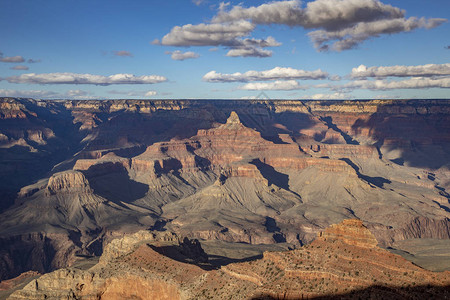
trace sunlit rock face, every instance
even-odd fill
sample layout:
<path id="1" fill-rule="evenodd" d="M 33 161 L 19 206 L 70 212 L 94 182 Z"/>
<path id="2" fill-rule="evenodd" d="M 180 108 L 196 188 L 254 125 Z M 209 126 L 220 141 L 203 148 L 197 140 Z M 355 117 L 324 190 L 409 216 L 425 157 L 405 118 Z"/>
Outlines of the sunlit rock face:
<path id="1" fill-rule="evenodd" d="M 296 101 L 155 100 L 55 101 L 3 98 L 0 102 L 0 278 L 10 278 L 28 270 L 45 272 L 75 263 L 80 255 L 100 255 L 112 239 L 142 230 L 169 231 L 186 237 L 254 244 L 289 243 L 293 248 L 313 241 L 319 232 L 331 239 L 340 235 L 339 231 L 323 231 L 328 226 L 349 218 L 361 220 L 382 246 L 389 246 L 398 241 L 417 238 L 450 239 L 450 172 L 450 103 L 446 100 Z M 362 234 L 361 243 L 369 247 L 374 241 Z M 21 259 L 31 250 L 31 259 Z"/>
<path id="2" fill-rule="evenodd" d="M 157 233 L 142 231 L 113 240 L 107 247 L 99 262 L 88 270 L 74 268 L 58 270 L 33 279 L 24 287 L 12 293 L 8 299 L 177 299 L 296 299 L 322 297 L 367 298 L 395 299 L 400 295 L 406 298 L 419 297 L 431 297 L 437 299 L 444 299 L 449 296 L 450 272 L 433 272 L 425 270 L 400 257 L 376 246 L 377 241 L 361 220 L 347 219 L 324 230 L 313 243 L 295 250 L 276 252 L 264 252 L 263 256 L 246 262 L 228 264 L 218 268 L 211 268 L 199 243 L 169 232 Z"/>
<path id="3" fill-rule="evenodd" d="M 332 225 L 324 231 L 318 234 L 318 238 L 327 241 L 334 241 L 338 240 L 350 245 L 353 245 L 358 247 L 371 248 L 375 247 L 377 245 L 377 241 L 371 232 L 364 226 L 361 220 L 352 219 L 348 219 L 339 224 Z"/>

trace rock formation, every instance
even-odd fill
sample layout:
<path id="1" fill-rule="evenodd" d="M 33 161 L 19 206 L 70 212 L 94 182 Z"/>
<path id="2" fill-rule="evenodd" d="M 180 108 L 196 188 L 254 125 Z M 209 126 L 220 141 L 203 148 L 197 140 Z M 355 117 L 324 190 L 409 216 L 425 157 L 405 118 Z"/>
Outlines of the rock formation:
<path id="1" fill-rule="evenodd" d="M 172 253 L 171 249 L 185 243 L 184 249 L 194 249 L 186 252 L 197 255 L 199 246 L 185 239 L 182 243 L 174 234 L 165 234 L 158 237 L 151 233 L 142 232 L 113 241 L 109 244 L 121 249 L 119 255 L 104 254 L 98 264 L 88 270 L 72 269 L 62 269 L 42 276 L 32 281 L 21 290 L 12 293 L 9 299 L 146 299 L 295 299 L 338 296 L 344 298 L 399 298 L 422 297 L 444 299 L 449 296 L 450 272 L 436 273 L 421 269 L 399 256 L 377 247 L 372 234 L 359 220 L 347 220 L 326 230 L 312 244 L 298 249 L 285 252 L 265 252 L 263 258 L 241 263 L 232 263 L 215 270 L 208 270 L 200 264 L 187 261 L 182 254 L 171 258 L 166 255 Z"/>
<path id="2" fill-rule="evenodd" d="M 50 177 L 47 186 L 47 191 L 49 195 L 54 195 L 58 193 L 89 193 L 93 191 L 89 188 L 89 183 L 83 174 L 83 173 L 75 171 L 66 171 L 64 172 L 56 173 Z"/>
<path id="3" fill-rule="evenodd" d="M 373 235 L 363 224 L 362 220 L 352 219 L 348 219 L 339 224 L 334 224 L 332 225 L 324 231 L 319 233 L 318 236 L 319 240 L 328 241 L 340 241 L 350 245 L 367 248 L 373 248 L 377 245 L 377 241 Z"/>
<path id="4" fill-rule="evenodd" d="M 27 99 L 1 98 L 0 106 L 0 279 L 10 278 L 28 270 L 45 272 L 76 263 L 80 256 L 100 255 L 114 238 L 145 229 L 174 232 L 181 236 L 253 244 L 288 243 L 291 248 L 310 242 L 329 225 L 347 218 L 359 218 L 370 229 L 380 245 L 386 247 L 404 239 L 450 239 L 450 233 L 450 136 L 450 104 L 448 100 L 293 101 L 120 100 L 102 101 L 51 101 Z M 338 231 L 322 233 L 329 238 L 340 236 Z M 362 242 L 372 245 L 369 237 L 361 236 Z M 32 253 L 29 259 L 24 259 L 27 253 Z"/>

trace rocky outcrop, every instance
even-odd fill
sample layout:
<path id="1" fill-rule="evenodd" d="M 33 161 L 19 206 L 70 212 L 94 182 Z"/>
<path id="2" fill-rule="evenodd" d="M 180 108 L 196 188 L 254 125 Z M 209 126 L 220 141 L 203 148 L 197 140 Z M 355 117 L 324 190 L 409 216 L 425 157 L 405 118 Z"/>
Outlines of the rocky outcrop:
<path id="1" fill-rule="evenodd" d="M 363 224 L 362 220 L 352 219 L 348 219 L 339 224 L 332 225 L 324 231 L 323 231 L 318 234 L 318 238 L 330 242 L 338 240 L 347 244 L 359 247 L 370 248 L 374 248 L 378 243 L 374 236 Z"/>
<path id="2" fill-rule="evenodd" d="M 31 278 L 35 278 L 40 276 L 41 274 L 35 271 L 28 271 L 24 273 L 23 273 L 16 277 L 8 280 L 4 280 L 0 282 L 0 291 L 4 291 L 11 290 L 16 288 Z"/>
<path id="3" fill-rule="evenodd" d="M 0 119 L 24 119 L 27 117 L 25 111 L 26 113 L 26 109 L 24 105 L 14 99 L 10 98 L 2 98 L 0 102 Z"/>
<path id="4" fill-rule="evenodd" d="M 106 248 L 100 260 L 99 264 L 89 271 L 84 271 L 77 269 L 62 269 L 44 275 L 30 283 L 21 290 L 12 294 L 9 299 L 37 299 L 48 298 L 52 299 L 63 298 L 76 299 L 80 297 L 84 299 L 179 299 L 187 293 L 181 289 L 181 283 L 171 280 L 171 275 L 188 270 L 179 269 L 172 269 L 163 276 L 153 273 L 149 273 L 145 262 L 150 261 L 160 267 L 165 267 L 165 263 L 171 264 L 176 268 L 184 264 L 178 263 L 167 257 L 160 254 L 175 255 L 174 259 L 189 258 L 196 262 L 206 262 L 207 258 L 200 245 L 197 241 L 179 237 L 172 233 L 166 232 L 157 232 L 141 231 L 134 234 L 113 240 Z M 192 265 L 195 270 L 191 275 L 197 275 L 200 269 Z"/>
<path id="5" fill-rule="evenodd" d="M 132 252 L 143 243 L 148 243 L 157 241 L 168 242 L 179 242 L 180 238 L 173 233 L 169 232 L 160 232 L 140 231 L 133 234 L 124 236 L 125 237 L 112 240 L 105 248 L 101 257 L 100 261 L 103 262 L 110 261 L 128 254 Z"/>
<path id="6" fill-rule="evenodd" d="M 47 191 L 49 195 L 54 195 L 58 193 L 88 193 L 92 192 L 89 185 L 88 181 L 82 173 L 77 171 L 67 171 L 63 172 L 57 173 L 50 177 L 47 186 Z"/>
<path id="7" fill-rule="evenodd" d="M 9 299 L 59 299 L 63 298 L 74 299 L 229 299 L 281 298 L 294 299 L 322 297 L 358 297 L 362 298 L 375 297 L 386 299 L 401 296 L 405 298 L 416 297 L 430 297 L 443 300 L 450 295 L 448 288 L 450 281 L 449 272 L 433 272 L 425 270 L 396 255 L 374 245 L 373 236 L 359 220 L 347 220 L 328 229 L 311 244 L 295 250 L 279 252 L 265 252 L 262 258 L 240 263 L 232 263 L 215 270 L 206 270 L 199 267 L 208 265 L 197 265 L 183 261 L 180 256 L 174 257 L 171 245 L 180 246 L 179 242 L 155 241 L 149 235 L 142 232 L 130 239 L 126 237 L 121 241 L 131 246 L 133 239 L 136 246 L 130 251 L 123 252 L 118 256 L 102 259 L 101 263 L 86 271 L 75 269 L 62 269 L 42 276 L 11 295 Z M 200 245 L 184 239 L 182 249 L 189 248 L 198 250 L 186 252 L 197 255 Z"/>

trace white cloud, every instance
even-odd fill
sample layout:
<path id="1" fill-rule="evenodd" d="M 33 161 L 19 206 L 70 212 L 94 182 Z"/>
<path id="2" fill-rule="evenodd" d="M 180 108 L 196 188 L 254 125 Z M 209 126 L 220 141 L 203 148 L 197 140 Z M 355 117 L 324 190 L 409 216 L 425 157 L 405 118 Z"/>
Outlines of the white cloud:
<path id="1" fill-rule="evenodd" d="M 301 86 L 297 81 L 293 80 L 289 80 L 285 81 L 281 81 L 267 82 L 260 83 L 262 82 L 256 82 L 248 83 L 244 85 L 239 87 L 239 89 L 244 90 L 292 90 L 305 89 L 308 87 L 304 86 Z"/>
<path id="2" fill-rule="evenodd" d="M 278 42 L 272 37 L 270 36 L 265 39 L 260 39 L 248 38 L 234 41 L 236 42 L 227 53 L 226 56 L 233 57 L 271 57 L 273 52 L 269 50 L 261 49 L 267 47 L 277 47 L 282 44 Z"/>
<path id="3" fill-rule="evenodd" d="M 241 5 L 234 6 L 229 10 L 221 9 L 211 22 L 216 23 L 249 21 L 253 24 L 279 24 L 291 26 L 298 26 L 308 29 L 318 29 L 308 34 L 319 52 L 328 50 L 339 51 L 350 49 L 355 47 L 367 39 L 385 34 L 391 34 L 411 31 L 418 28 L 424 28 L 429 29 L 438 26 L 448 20 L 435 18 L 429 19 L 412 17 L 405 19 L 405 11 L 392 5 L 384 4 L 378 0 L 317 0 L 308 2 L 303 9 L 300 0 L 277 1 L 246 8 Z"/>
<path id="4" fill-rule="evenodd" d="M 266 57 L 271 56 L 271 51 L 260 49 L 267 47 L 276 47 L 282 45 L 270 36 L 265 39 L 243 38 L 250 34 L 256 26 L 245 20 L 235 21 L 237 22 L 207 24 L 203 23 L 195 25 L 189 24 L 182 26 L 176 26 L 167 34 L 162 38 L 161 42 L 158 40 L 153 41 L 152 44 L 159 44 L 167 46 L 222 46 L 230 49 L 226 56 L 243 56 Z"/>
<path id="5" fill-rule="evenodd" d="M 270 70 L 260 71 L 253 71 L 253 70 L 242 73 L 236 72 L 238 73 L 226 74 L 218 73 L 215 71 L 211 71 L 204 75 L 202 80 L 209 82 L 238 82 L 261 81 L 277 80 L 284 79 L 282 80 L 301 79 L 305 80 L 314 79 L 326 79 L 329 75 L 328 73 L 323 71 L 319 69 L 312 71 L 308 71 L 286 67 L 276 67 Z"/>
<path id="6" fill-rule="evenodd" d="M 29 59 L 28 58 L 27 63 L 39 63 L 42 61 L 39 59 Z"/>
<path id="7" fill-rule="evenodd" d="M 101 85 L 124 84 L 153 84 L 167 81 L 167 77 L 156 75 L 152 75 L 136 76 L 132 74 L 116 74 L 107 76 L 88 74 L 66 73 L 47 73 L 41 74 L 30 73 L 17 76 L 13 76 L 5 78 L 8 82 L 13 83 L 43 84 L 86 84 Z"/>
<path id="8" fill-rule="evenodd" d="M 231 57 L 271 57 L 273 52 L 269 50 L 258 48 L 248 47 L 250 48 L 240 48 L 232 49 L 227 52 L 226 56 Z"/>
<path id="9" fill-rule="evenodd" d="M 170 54 L 172 59 L 174 60 L 178 60 L 182 61 L 186 59 L 194 59 L 199 57 L 200 55 L 197 53 L 189 51 L 187 52 L 182 52 L 179 50 L 177 50 L 172 52 L 168 51 L 167 50 L 166 54 Z"/>
<path id="10" fill-rule="evenodd" d="M 423 77 L 440 76 L 450 75 L 450 62 L 445 64 L 430 64 L 414 66 L 402 66 L 398 65 L 394 66 L 382 66 L 366 67 L 364 64 L 352 69 L 351 76 L 353 78 L 360 78 L 375 77 L 379 78 L 392 77 L 400 77 L 419 76 Z"/>
<path id="11" fill-rule="evenodd" d="M 358 89 L 381 90 L 404 89 L 414 89 L 437 88 L 450 88 L 450 77 L 439 78 L 419 77 L 414 77 L 409 79 L 403 80 L 355 80 L 343 85 L 335 85 L 325 84 L 314 86 L 316 87 L 325 88 L 329 88 L 333 90 L 351 90 Z"/>
<path id="12" fill-rule="evenodd" d="M 16 70 L 28 70 L 29 68 L 29 67 L 21 65 L 17 65 L 17 66 L 12 67 L 9 69 Z"/>
<path id="13" fill-rule="evenodd" d="M 250 20 L 256 24 L 286 24 L 291 26 L 298 25 L 298 20 L 302 17 L 303 13 L 302 9 L 300 7 L 300 1 L 293 0 L 295 1 L 276 1 L 255 7 L 244 8 L 240 5 L 235 6 L 227 12 L 223 6 L 220 10 L 218 14 L 213 18 L 212 22 L 217 23 L 230 22 L 240 20 Z"/>
<path id="14" fill-rule="evenodd" d="M 311 32 L 308 34 L 315 46 L 320 51 L 325 51 L 330 50 L 339 51 L 351 49 L 355 47 L 367 39 L 380 36 L 382 34 L 391 34 L 403 32 L 408 32 L 418 28 L 424 28 L 429 29 L 438 26 L 447 20 L 443 19 L 428 19 L 411 17 L 407 19 L 403 18 L 392 19 L 388 20 L 384 19 L 370 22 L 361 22 L 351 27 L 341 29 L 332 31 L 326 30 L 318 30 Z"/>
<path id="15" fill-rule="evenodd" d="M 339 81 L 341 80 L 341 76 L 337 75 L 331 75 L 327 78 L 333 81 Z"/>
<path id="16" fill-rule="evenodd" d="M 23 97 L 28 98 L 26 97 L 35 98 L 46 98 L 55 97 L 59 96 L 59 93 L 54 92 L 50 91 L 38 90 L 19 90 L 21 91 L 16 90 L 4 89 L 0 89 L 0 95 L 6 97 Z"/>
<path id="17" fill-rule="evenodd" d="M 319 0 L 308 2 L 305 8 L 301 8 L 301 0 L 295 0 L 291 1 L 275 1 L 254 7 L 245 8 L 240 5 L 235 6 L 229 11 L 222 10 L 213 18 L 213 22 L 220 23 L 241 20 L 250 20 L 255 24 L 280 24 L 292 26 L 301 26 L 305 28 L 322 28 L 333 29 L 347 27 L 359 22 L 365 22 L 380 19 L 403 17 L 404 11 L 393 6 L 384 4 L 377 0 Z"/>
<path id="18" fill-rule="evenodd" d="M 64 93 L 57 92 L 44 90 L 20 90 L 0 89 L 0 96 L 9 97 L 18 97 L 31 98 L 54 99 L 93 99 L 97 98 L 93 96 L 87 96 L 91 94 L 85 91 L 79 90 L 70 90 Z"/>
<path id="19" fill-rule="evenodd" d="M 113 51 L 113 53 L 115 56 L 128 57 L 133 57 L 134 55 L 130 52 L 128 51 L 122 50 L 120 51 Z"/>
<path id="20" fill-rule="evenodd" d="M 236 42 L 236 38 L 245 36 L 255 29 L 255 25 L 243 20 L 227 24 L 207 24 L 203 23 L 196 25 L 189 24 L 182 26 L 176 26 L 167 34 L 162 38 L 161 43 L 162 45 L 171 46 L 233 46 Z"/>
<path id="21" fill-rule="evenodd" d="M 144 96 L 147 97 L 151 97 L 156 95 L 158 93 L 155 91 L 150 91 L 146 92 Z"/>
<path id="22" fill-rule="evenodd" d="M 21 56 L 6 57 L 0 56 L 0 60 L 1 62 L 14 63 L 21 63 L 25 61 L 25 59 Z"/>

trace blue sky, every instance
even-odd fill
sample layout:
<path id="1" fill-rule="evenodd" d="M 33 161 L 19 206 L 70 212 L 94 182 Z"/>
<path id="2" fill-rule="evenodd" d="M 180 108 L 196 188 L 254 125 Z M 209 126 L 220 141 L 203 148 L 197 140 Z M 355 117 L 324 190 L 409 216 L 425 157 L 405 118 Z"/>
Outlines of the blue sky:
<path id="1" fill-rule="evenodd" d="M 147 99 L 224 98 L 229 99 L 252 98 L 263 92 L 273 99 L 344 99 L 367 98 L 449 98 L 450 78 L 450 2 L 446 0 L 382 0 L 246 1 L 223 2 L 208 0 L 163 1 L 37 0 L 0 0 L 0 96 L 11 96 L 41 98 L 95 99 L 114 98 Z"/>

